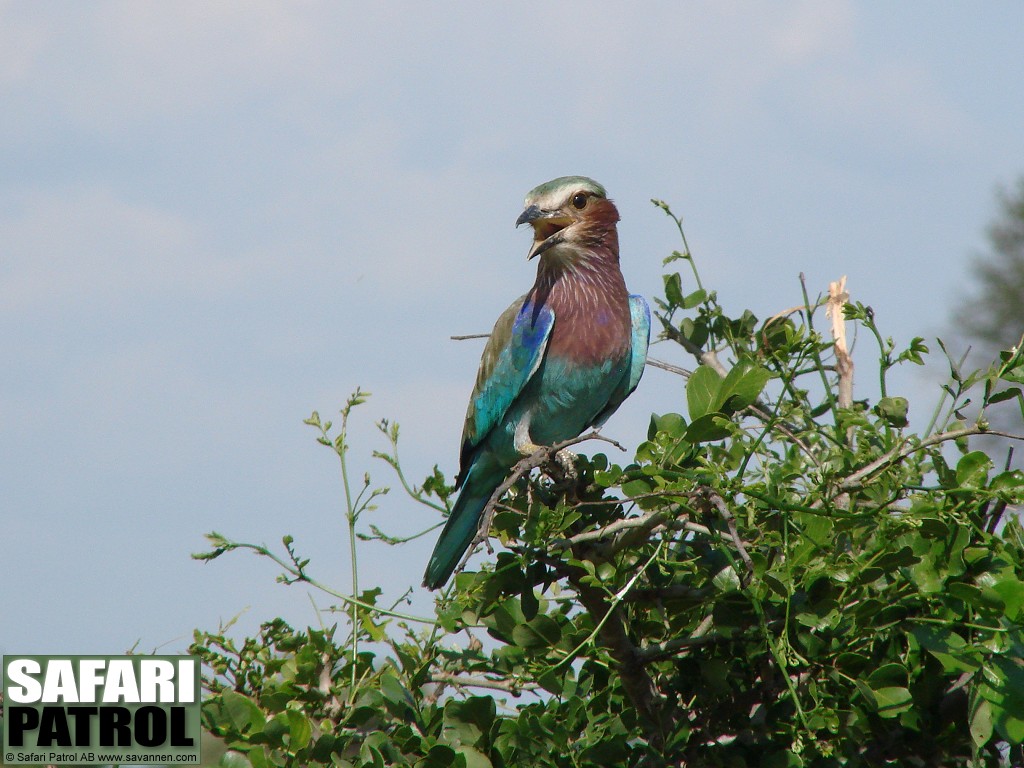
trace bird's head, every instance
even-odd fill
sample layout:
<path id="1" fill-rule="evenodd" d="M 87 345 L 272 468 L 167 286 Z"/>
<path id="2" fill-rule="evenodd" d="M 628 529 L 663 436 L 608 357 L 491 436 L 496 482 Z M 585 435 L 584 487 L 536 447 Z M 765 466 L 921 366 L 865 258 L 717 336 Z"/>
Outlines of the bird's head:
<path id="1" fill-rule="evenodd" d="M 515 225 L 530 224 L 534 231 L 534 240 L 528 255 L 528 260 L 546 252 L 572 254 L 602 244 L 609 232 L 614 233 L 619 216 L 614 204 L 608 199 L 604 188 L 592 179 L 581 176 L 564 176 L 542 184 L 530 191 L 526 197 L 524 210 Z M 617 240 L 615 246 L 617 257 Z"/>

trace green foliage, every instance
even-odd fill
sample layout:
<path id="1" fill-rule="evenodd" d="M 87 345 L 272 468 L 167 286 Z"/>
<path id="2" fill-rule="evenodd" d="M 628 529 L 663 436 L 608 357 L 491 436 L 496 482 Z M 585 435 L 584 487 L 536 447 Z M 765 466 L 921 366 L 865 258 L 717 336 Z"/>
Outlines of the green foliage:
<path id="1" fill-rule="evenodd" d="M 821 301 L 760 323 L 749 311 L 730 316 L 701 281 L 685 245 L 665 262 L 688 261 L 697 288 L 687 292 L 680 274 L 669 275 L 657 305 L 663 340 L 698 361 L 677 401 L 652 418 L 648 438 L 621 464 L 601 453 L 578 461 L 576 478 L 554 469 L 534 477 L 523 471 L 495 511 L 490 534 L 502 547 L 479 572 L 458 573 L 427 618 L 379 605 L 380 589 L 333 591 L 317 582 L 287 536 L 284 556 L 211 533 L 208 560 L 242 547 L 275 560 L 285 582 L 307 582 L 340 600 L 348 625 L 298 631 L 274 619 L 257 636 L 236 642 L 225 631 L 197 632 L 193 649 L 207 664 L 205 724 L 231 748 L 225 765 L 567 766 L 648 765 L 736 766 L 1024 765 L 1024 534 L 1016 509 L 1024 498 L 1024 474 L 973 446 L 992 408 L 1017 409 L 1024 380 L 1024 353 L 1011 348 L 986 370 L 966 373 L 955 360 L 927 428 L 911 431 L 909 419 L 921 405 L 889 391 L 888 374 L 896 365 L 922 364 L 929 351 L 919 337 L 902 351 L 879 331 L 869 306 L 848 302 L 844 315 L 877 342 L 879 398 L 841 405 L 834 341 L 814 328 Z M 367 476 L 359 494 L 349 492 L 345 425 L 362 392 L 346 404 L 340 434 L 314 414 L 309 422 L 341 460 L 355 573 L 355 543 L 360 536 L 399 545 L 413 537 L 356 530 L 380 494 Z M 380 423 L 390 449 L 376 454 L 394 470 L 408 497 L 443 512 L 453 491 L 437 467 L 421 486 L 408 483 L 400 467 L 397 426 Z M 973 424 L 962 418 L 969 403 L 981 410 Z"/>

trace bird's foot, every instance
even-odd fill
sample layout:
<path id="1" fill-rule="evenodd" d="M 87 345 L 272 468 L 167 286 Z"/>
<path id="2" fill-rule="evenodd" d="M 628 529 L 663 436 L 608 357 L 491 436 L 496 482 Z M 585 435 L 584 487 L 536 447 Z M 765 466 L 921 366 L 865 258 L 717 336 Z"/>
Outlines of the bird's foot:
<path id="1" fill-rule="evenodd" d="M 555 453 L 553 458 L 555 463 L 559 466 L 566 479 L 575 481 L 578 477 L 578 473 L 575 465 L 578 455 L 565 447 Z"/>
<path id="2" fill-rule="evenodd" d="M 534 456 L 540 452 L 548 450 L 547 446 L 542 446 L 534 443 L 528 439 L 516 439 L 514 443 L 515 450 L 524 458 Z"/>
<path id="3" fill-rule="evenodd" d="M 546 460 L 549 467 L 553 465 L 557 467 L 564 480 L 574 481 L 578 479 L 578 474 L 576 467 L 577 454 L 566 448 L 557 451 Z M 535 457 L 542 453 L 549 452 L 551 447 L 537 445 L 527 439 L 516 443 L 515 448 L 524 458 Z M 551 475 L 550 470 L 546 473 Z"/>

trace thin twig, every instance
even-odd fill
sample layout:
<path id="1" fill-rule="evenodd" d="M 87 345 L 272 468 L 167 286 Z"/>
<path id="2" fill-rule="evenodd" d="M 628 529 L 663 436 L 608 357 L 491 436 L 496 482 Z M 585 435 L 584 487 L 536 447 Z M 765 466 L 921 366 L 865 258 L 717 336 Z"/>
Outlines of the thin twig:
<path id="1" fill-rule="evenodd" d="M 791 427 L 782 421 L 774 421 L 772 425 L 789 438 L 816 466 L 821 467 L 821 462 L 811 449 L 795 432 L 795 427 Z M 767 424 L 772 421 L 773 417 L 764 408 L 763 403 L 759 400 L 746 409 L 762 420 L 763 423 Z"/>
<path id="2" fill-rule="evenodd" d="M 665 323 L 665 333 L 668 338 L 680 344 L 684 349 L 695 357 L 699 363 L 709 366 L 724 378 L 728 371 L 718 358 L 716 350 L 712 349 L 704 350 L 689 339 L 682 335 L 680 331 L 670 324 Z"/>
<path id="3" fill-rule="evenodd" d="M 489 338 L 490 334 L 470 334 L 466 335 L 454 335 L 450 336 L 451 340 L 459 341 L 483 338 Z"/>
<path id="4" fill-rule="evenodd" d="M 703 488 L 703 497 L 715 507 L 725 521 L 731 538 L 747 569 L 747 577 L 741 580 L 741 585 L 745 587 L 754 572 L 754 566 L 745 544 L 738 533 L 734 517 L 720 494 L 710 488 Z"/>
<path id="5" fill-rule="evenodd" d="M 536 683 L 507 681 L 479 676 L 460 675 L 439 672 L 431 675 L 430 681 L 435 683 L 448 684 L 463 687 L 483 688 L 504 691 L 517 696 L 520 692 L 537 690 L 539 687 Z"/>
<path id="6" fill-rule="evenodd" d="M 692 375 L 692 371 L 648 356 L 646 360 L 646 365 L 661 369 L 681 376 L 687 378 Z"/>

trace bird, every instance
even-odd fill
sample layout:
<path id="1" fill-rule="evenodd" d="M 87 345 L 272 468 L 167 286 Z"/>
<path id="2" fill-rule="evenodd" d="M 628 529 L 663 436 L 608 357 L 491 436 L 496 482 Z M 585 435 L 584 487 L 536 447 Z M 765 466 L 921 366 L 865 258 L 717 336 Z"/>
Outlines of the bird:
<path id="1" fill-rule="evenodd" d="M 465 420 L 455 489 L 460 491 L 427 565 L 423 586 L 435 590 L 446 584 L 475 537 L 489 499 L 520 459 L 603 425 L 638 385 L 645 366 L 650 332 L 650 309 L 643 296 L 629 294 L 619 265 L 618 210 L 602 185 L 585 176 L 563 176 L 540 185 L 529 192 L 515 227 L 527 224 L 533 228 L 533 240 L 526 259 L 539 259 L 534 285 L 499 316 L 485 346 Z"/>

